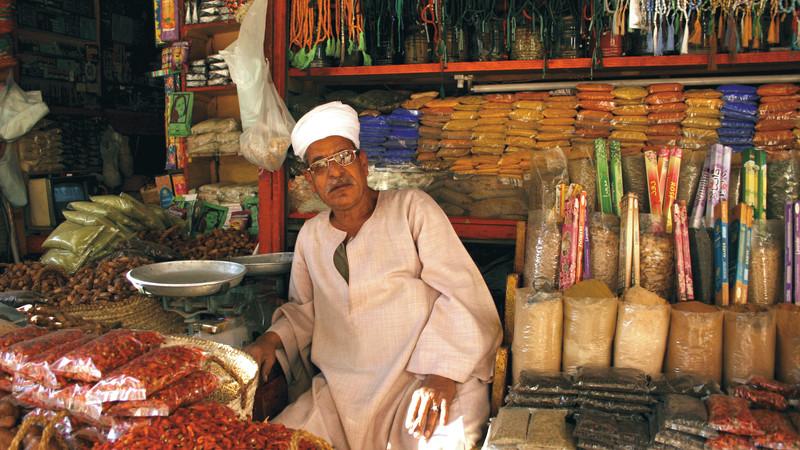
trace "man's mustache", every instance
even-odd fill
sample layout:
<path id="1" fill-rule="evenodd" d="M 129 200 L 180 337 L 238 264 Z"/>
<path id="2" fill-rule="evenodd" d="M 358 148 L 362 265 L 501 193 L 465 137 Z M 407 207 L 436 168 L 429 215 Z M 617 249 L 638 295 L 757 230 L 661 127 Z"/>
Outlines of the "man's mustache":
<path id="1" fill-rule="evenodd" d="M 339 178 L 330 180 L 326 189 L 326 192 L 329 193 L 338 188 L 352 185 L 353 183 L 351 179 L 347 178 Z"/>

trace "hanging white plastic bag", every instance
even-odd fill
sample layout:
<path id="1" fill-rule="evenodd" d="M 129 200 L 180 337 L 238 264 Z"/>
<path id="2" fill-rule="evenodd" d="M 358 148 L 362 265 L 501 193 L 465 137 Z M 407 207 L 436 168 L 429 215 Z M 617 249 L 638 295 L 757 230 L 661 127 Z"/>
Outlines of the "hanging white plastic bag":
<path id="1" fill-rule="evenodd" d="M 19 162 L 17 152 L 17 143 L 8 143 L 4 144 L 0 142 L 0 182 L 0 192 L 9 202 L 13 207 L 20 208 L 26 206 L 28 202 L 26 185 L 24 181 Z M 3 145 L 5 147 L 3 152 Z"/>
<path id="2" fill-rule="evenodd" d="M 231 77 L 237 87 L 243 132 L 240 138 L 240 149 L 243 156 L 252 163 L 270 171 L 278 170 L 284 162 L 290 142 L 290 136 L 295 122 L 272 82 L 268 62 L 265 57 L 263 47 L 266 26 L 267 0 L 254 0 L 250 6 L 241 25 L 238 39 L 227 48 L 220 53 L 227 63 Z"/>
<path id="3" fill-rule="evenodd" d="M 40 91 L 25 92 L 13 81 L 13 76 L 9 74 L 5 84 L 5 88 L 0 92 L 0 139 L 7 141 L 15 140 L 28 133 L 37 122 L 49 113 L 49 109 L 43 101 Z"/>

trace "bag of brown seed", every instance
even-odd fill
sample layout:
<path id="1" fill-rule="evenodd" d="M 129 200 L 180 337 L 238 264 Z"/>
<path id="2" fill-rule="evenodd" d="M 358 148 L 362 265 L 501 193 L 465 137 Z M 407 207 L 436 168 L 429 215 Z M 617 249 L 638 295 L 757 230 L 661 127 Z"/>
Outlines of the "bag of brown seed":
<path id="1" fill-rule="evenodd" d="M 527 228 L 523 284 L 538 291 L 552 292 L 558 290 L 559 258 L 561 242 L 561 229 L 558 223 L 558 216 L 551 210 L 529 210 Z"/>
<path id="2" fill-rule="evenodd" d="M 748 294 L 748 303 L 763 305 L 772 305 L 778 302 L 781 296 L 781 288 L 783 281 L 784 224 L 782 220 L 754 221 L 752 232 L 750 271 Z"/>
<path id="3" fill-rule="evenodd" d="M 640 152 L 635 154 L 627 155 L 622 157 L 622 175 L 624 192 L 631 192 L 637 194 L 639 201 L 639 212 L 649 212 L 649 203 L 644 199 L 647 199 L 647 181 L 644 157 Z"/>
<path id="4" fill-rule="evenodd" d="M 776 324 L 774 311 L 761 306 L 753 305 L 737 305 L 725 310 L 724 315 L 724 372 L 723 387 L 727 388 L 736 383 L 745 383 L 752 375 L 759 375 L 769 379 L 774 379 L 776 336 Z"/>
<path id="5" fill-rule="evenodd" d="M 663 216 L 648 214 L 640 214 L 639 220 L 640 234 L 640 271 L 641 287 L 653 292 L 665 299 L 672 299 L 674 290 L 674 242 L 671 235 L 666 233 Z"/>
<path id="6" fill-rule="evenodd" d="M 555 204 L 557 193 L 556 194 L 558 184 L 569 184 L 569 174 L 567 166 L 567 160 L 562 150 L 557 147 L 540 150 L 535 153 L 536 157 L 531 162 L 531 181 L 529 185 L 529 210 L 539 210 L 552 208 Z"/>
<path id="7" fill-rule="evenodd" d="M 590 267 L 593 278 L 604 281 L 612 292 L 618 292 L 618 277 L 620 220 L 617 215 L 598 213 L 592 214 L 590 221 Z"/>
<path id="8" fill-rule="evenodd" d="M 571 151 L 568 160 L 568 171 L 571 184 L 572 182 L 580 185 L 586 193 L 586 212 L 594 212 L 594 208 L 596 197 L 596 168 L 592 156 L 592 152 Z"/>
<path id="9" fill-rule="evenodd" d="M 777 356 L 776 376 L 778 380 L 789 383 L 800 384 L 800 305 L 785 304 L 781 304 L 774 307 L 777 325 Z"/>
<path id="10" fill-rule="evenodd" d="M 676 374 L 691 374 L 712 379 L 719 383 L 722 377 L 723 335 L 723 312 L 714 306 L 696 302 L 682 302 L 672 306 L 665 372 Z"/>

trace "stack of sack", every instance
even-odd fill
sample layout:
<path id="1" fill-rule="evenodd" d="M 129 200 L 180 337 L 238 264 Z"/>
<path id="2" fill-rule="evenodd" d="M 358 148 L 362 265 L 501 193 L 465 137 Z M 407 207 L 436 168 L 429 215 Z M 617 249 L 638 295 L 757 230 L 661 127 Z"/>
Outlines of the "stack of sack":
<path id="1" fill-rule="evenodd" d="M 476 127 L 473 129 L 471 154 L 476 155 L 489 155 L 496 156 L 499 162 L 499 156 L 504 153 L 506 145 L 506 128 L 515 98 L 514 94 L 491 94 L 483 97 L 484 102 L 480 104 L 480 108 L 477 112 L 478 116 Z"/>
<path id="2" fill-rule="evenodd" d="M 705 149 L 710 145 L 718 142 L 719 138 L 717 130 L 721 125 L 721 108 L 725 102 L 721 99 L 722 93 L 713 89 L 698 89 L 685 92 L 685 101 L 687 105 L 686 118 L 681 122 L 683 139 L 681 141 L 680 146 L 685 149 L 696 150 Z"/>
<path id="3" fill-rule="evenodd" d="M 359 137 L 361 150 L 365 152 L 370 162 L 380 159 L 386 151 L 385 144 L 389 134 L 389 126 L 384 116 L 380 115 L 363 115 L 359 117 L 360 127 Z"/>
<path id="4" fill-rule="evenodd" d="M 386 141 L 383 145 L 386 149 L 379 161 L 388 164 L 399 164 L 410 163 L 415 159 L 416 155 L 419 137 L 419 120 L 420 112 L 416 110 L 410 110 L 398 108 L 386 117 L 386 122 L 389 127 L 389 133 Z"/>
<path id="5" fill-rule="evenodd" d="M 704 450 L 706 439 L 718 438 L 718 432 L 708 425 L 708 416 L 706 406 L 700 398 L 683 394 L 666 394 L 658 408 L 656 416 L 657 431 L 654 437 L 654 442 L 668 448 L 693 449 Z"/>
<path id="6" fill-rule="evenodd" d="M 723 102 L 721 127 L 718 131 L 720 143 L 730 147 L 738 153 L 753 147 L 753 138 L 758 116 L 758 106 L 759 98 L 755 87 L 740 85 L 724 85 L 717 88 L 723 94 L 722 98 Z M 775 124 L 764 124 L 768 128 Z"/>
<path id="7" fill-rule="evenodd" d="M 424 93 L 412 94 L 410 99 L 403 103 L 403 108 L 410 110 L 420 110 L 420 119 L 419 138 L 416 157 L 418 162 L 428 162 L 437 160 L 436 152 L 439 150 L 439 142 L 442 137 L 442 128 L 446 122 L 450 120 L 453 111 L 452 107 L 432 107 L 427 105 L 435 101 L 438 94 L 435 92 L 422 92 Z M 444 99 L 446 102 L 450 99 Z"/>
<path id="8" fill-rule="evenodd" d="M 543 113 L 544 118 L 541 120 L 539 129 L 537 135 L 537 149 L 545 149 L 559 147 L 566 153 L 571 150 L 571 143 L 570 139 L 574 136 L 575 129 L 574 125 L 577 114 L 578 102 L 575 89 L 561 89 L 549 92 L 550 96 L 544 100 L 545 106 Z"/>
<path id="9" fill-rule="evenodd" d="M 478 113 L 480 106 L 484 101 L 481 97 L 470 96 L 457 99 L 442 99 L 448 102 L 443 104 L 438 100 L 431 102 L 427 106 L 435 103 L 437 108 L 452 108 L 452 111 L 440 117 L 448 119 L 442 127 L 442 138 L 439 142 L 438 158 L 448 161 L 452 161 L 469 156 L 473 145 L 472 140 L 473 129 L 478 125 Z M 423 120 L 427 120 L 424 116 Z"/>
<path id="10" fill-rule="evenodd" d="M 187 140 L 187 152 L 189 156 L 200 156 L 233 155 L 239 154 L 240 150 L 239 139 L 241 135 L 241 128 L 239 122 L 233 118 L 218 118 L 204 121 L 197 124 L 192 127 L 192 134 Z"/>
<path id="11" fill-rule="evenodd" d="M 509 120 L 506 125 L 507 145 L 506 152 L 513 153 L 526 149 L 530 150 L 538 148 L 536 139 L 538 131 L 542 124 L 541 122 L 544 118 L 543 112 L 545 108 L 544 100 L 550 96 L 547 92 L 518 92 L 515 97 L 516 101 L 512 105 L 513 109 L 509 115 Z"/>
<path id="12" fill-rule="evenodd" d="M 800 107 L 800 96 L 797 95 L 800 87 L 792 84 L 767 84 L 759 87 L 757 93 L 760 97 L 760 103 L 758 109 L 759 117 L 753 142 L 756 147 L 771 151 L 780 151 L 792 149 L 795 143 L 795 135 L 792 130 L 796 125 L 797 111 Z"/>
<path id="13" fill-rule="evenodd" d="M 684 101 L 683 86 L 676 83 L 662 83 L 648 86 L 649 95 L 645 99 L 648 106 L 647 144 L 646 149 L 656 151 L 665 146 L 677 146 L 681 138 L 681 123 L 686 117 L 687 106 Z"/>
<path id="14" fill-rule="evenodd" d="M 647 142 L 648 110 L 645 100 L 649 91 L 643 87 L 631 86 L 629 87 L 618 87 L 613 90 L 614 102 L 612 126 L 613 130 L 609 138 L 620 142 L 622 151 L 627 152 L 641 151 Z"/>
<path id="15" fill-rule="evenodd" d="M 571 141 L 573 148 L 591 152 L 594 150 L 594 140 L 598 138 L 608 138 L 611 134 L 614 104 L 613 86 L 609 84 L 593 83 L 579 83 L 576 87 L 579 110 L 575 124 L 576 129 L 575 134 Z"/>
<path id="16" fill-rule="evenodd" d="M 208 64 L 205 58 L 190 62 L 188 71 L 186 75 L 186 86 L 190 88 L 194 88 L 207 86 L 209 74 L 208 73 Z"/>

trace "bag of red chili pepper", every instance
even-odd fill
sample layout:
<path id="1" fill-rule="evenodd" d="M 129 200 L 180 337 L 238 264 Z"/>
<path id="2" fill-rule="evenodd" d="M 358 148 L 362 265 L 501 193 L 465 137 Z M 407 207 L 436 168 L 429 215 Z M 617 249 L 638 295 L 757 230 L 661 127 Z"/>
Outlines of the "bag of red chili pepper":
<path id="1" fill-rule="evenodd" d="M 759 425 L 765 431 L 766 435 L 754 438 L 754 442 L 758 447 L 783 450 L 790 449 L 800 449 L 800 437 L 788 419 L 784 414 L 773 411 L 763 410 L 755 410 L 752 412 Z"/>
<path id="2" fill-rule="evenodd" d="M 46 334 L 48 330 L 44 328 L 30 325 L 12 331 L 1 336 L 0 337 L 0 350 L 3 350 L 14 344 Z"/>
<path id="3" fill-rule="evenodd" d="M 11 345 L 0 353 L 0 368 L 10 372 L 17 372 L 20 366 L 39 354 L 55 346 L 82 338 L 85 333 L 79 329 L 64 329 L 49 333 Z"/>
<path id="4" fill-rule="evenodd" d="M 206 356 L 203 351 L 195 347 L 185 346 L 170 346 L 156 349 L 140 356 L 127 364 L 115 370 L 102 380 L 97 383 L 88 393 L 87 398 L 90 403 L 100 403 L 121 401 L 144 400 L 156 392 L 197 370 L 201 369 L 206 360 Z"/>
<path id="5" fill-rule="evenodd" d="M 776 380 L 772 380 L 762 376 L 752 376 L 747 383 L 749 385 L 759 389 L 777 393 L 788 398 L 793 398 L 798 396 L 798 386 L 785 383 Z"/>
<path id="6" fill-rule="evenodd" d="M 723 433 L 719 437 L 707 440 L 705 444 L 707 449 L 712 450 L 756 450 L 755 446 L 749 438 L 738 436 L 732 434 Z"/>
<path id="7" fill-rule="evenodd" d="M 12 392 L 13 383 L 13 379 L 10 374 L 6 374 L 0 373 L 0 392 L 8 393 Z"/>
<path id="8" fill-rule="evenodd" d="M 785 398 L 781 395 L 777 393 L 768 391 L 755 389 L 745 385 L 739 385 L 733 389 L 732 394 L 736 397 L 744 399 L 759 407 L 772 409 L 780 411 L 786 410 L 788 406 Z"/>
<path id="9" fill-rule="evenodd" d="M 51 368 L 55 361 L 67 353 L 83 345 L 96 338 L 96 335 L 85 335 L 81 338 L 60 344 L 38 354 L 19 366 L 16 372 L 16 376 L 34 381 L 48 388 L 54 389 L 62 387 L 62 384 Z"/>
<path id="10" fill-rule="evenodd" d="M 707 406 L 709 414 L 709 426 L 714 429 L 734 434 L 748 436 L 758 436 L 764 434 L 750 412 L 747 401 L 740 398 L 731 397 L 722 395 L 711 395 L 707 401 Z"/>
<path id="11" fill-rule="evenodd" d="M 203 370 L 194 372 L 159 391 L 143 401 L 131 401 L 118 403 L 109 408 L 106 413 L 113 416 L 136 417 L 167 416 L 171 414 L 179 407 L 195 403 L 206 398 L 214 392 L 219 385 L 218 376 Z"/>
<path id="12" fill-rule="evenodd" d="M 148 331 L 122 330 L 113 330 L 68 353 L 53 363 L 53 372 L 58 376 L 80 381 L 91 382 L 97 382 L 113 370 L 129 362 L 163 343 L 164 339 L 159 333 Z"/>

